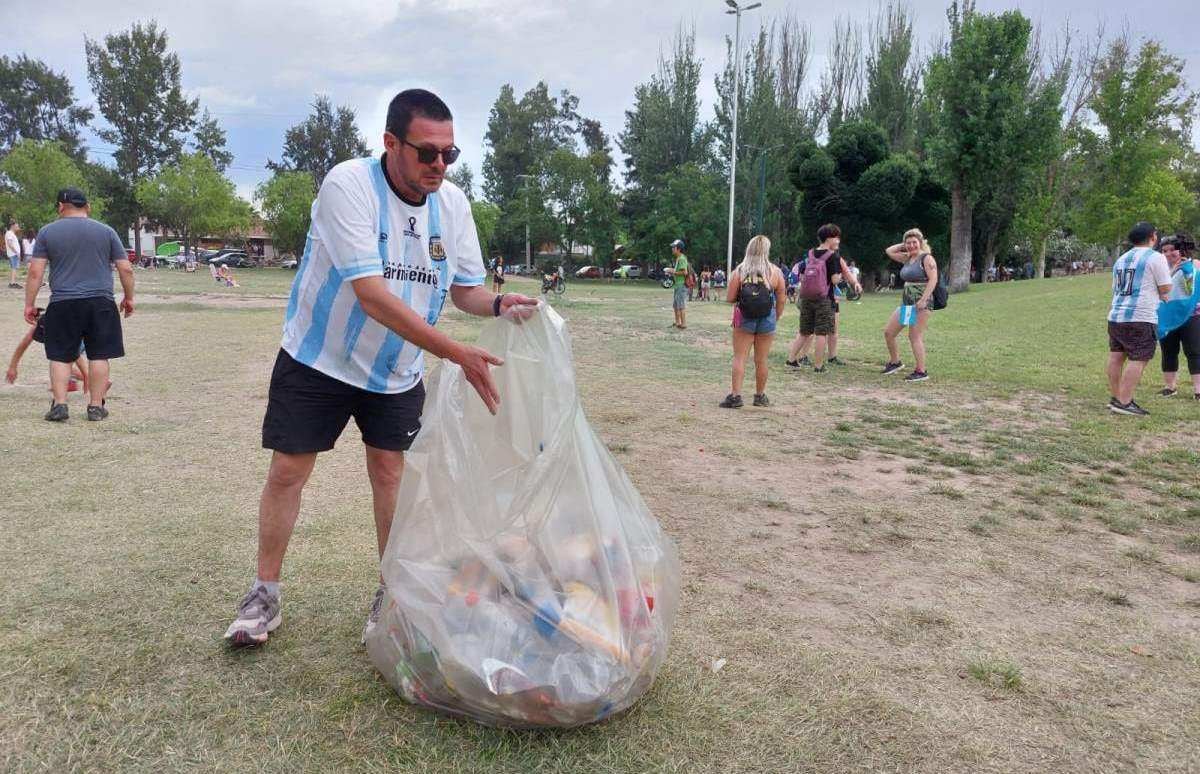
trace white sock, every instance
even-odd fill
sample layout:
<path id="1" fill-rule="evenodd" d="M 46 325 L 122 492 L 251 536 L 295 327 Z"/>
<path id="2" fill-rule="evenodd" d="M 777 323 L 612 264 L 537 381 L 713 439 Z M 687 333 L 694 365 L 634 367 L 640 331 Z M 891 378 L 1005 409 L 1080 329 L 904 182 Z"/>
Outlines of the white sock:
<path id="1" fill-rule="evenodd" d="M 265 581 L 256 577 L 251 590 L 261 587 L 265 587 L 270 595 L 278 597 L 280 594 L 280 587 L 278 581 Z"/>

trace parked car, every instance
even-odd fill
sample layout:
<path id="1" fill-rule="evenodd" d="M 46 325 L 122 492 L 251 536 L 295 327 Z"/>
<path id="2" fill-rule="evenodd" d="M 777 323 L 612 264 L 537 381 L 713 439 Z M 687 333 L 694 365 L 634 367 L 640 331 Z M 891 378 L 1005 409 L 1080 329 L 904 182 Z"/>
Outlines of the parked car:
<path id="1" fill-rule="evenodd" d="M 636 265 L 622 265 L 615 269 L 612 274 L 613 278 L 632 279 L 640 278 L 642 275 L 642 270 L 640 266 Z"/>
<path id="2" fill-rule="evenodd" d="M 582 267 L 575 272 L 576 278 L 589 278 L 596 279 L 601 277 L 602 275 L 600 268 L 596 266 L 589 266 L 591 265 Z"/>
<path id="3" fill-rule="evenodd" d="M 280 263 L 280 268 L 287 269 L 298 269 L 298 259 L 295 257 L 289 257 L 283 259 Z"/>
<path id="4" fill-rule="evenodd" d="M 209 259 L 208 263 L 218 266 L 226 265 L 232 268 L 249 268 L 258 265 L 243 251 L 222 251 L 220 254 Z"/>

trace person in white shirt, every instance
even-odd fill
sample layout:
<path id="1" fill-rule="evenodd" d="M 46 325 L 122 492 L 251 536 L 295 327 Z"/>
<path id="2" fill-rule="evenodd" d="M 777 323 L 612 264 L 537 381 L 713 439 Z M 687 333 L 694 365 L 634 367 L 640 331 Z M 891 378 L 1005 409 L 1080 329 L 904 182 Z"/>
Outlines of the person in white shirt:
<path id="1" fill-rule="evenodd" d="M 435 328 L 447 296 L 459 310 L 479 316 L 529 317 L 538 301 L 518 294 L 494 295 L 483 287 L 486 273 L 468 199 L 458 187 L 444 180 L 447 167 L 458 158 L 451 113 L 443 101 L 425 89 L 400 92 L 389 105 L 382 158 L 353 159 L 337 165 L 327 174 L 312 208 L 312 225 L 286 310 L 281 348 L 274 366 L 263 427 L 263 446 L 274 451 L 259 507 L 258 574 L 224 637 L 235 645 L 260 645 L 281 622 L 279 581 L 283 558 L 298 514 L 302 491 L 320 452 L 331 449 L 352 416 L 361 431 L 372 492 L 379 554 L 388 542 L 406 451 L 420 429 L 425 351 L 459 366 L 493 414 L 500 399 L 489 370 L 503 362 L 483 349 L 456 341 Z M 378 620 L 384 589 L 381 583 L 373 599 L 363 639 Z"/>
<path id="2" fill-rule="evenodd" d="M 17 276 L 21 260 L 21 245 L 19 239 L 20 225 L 15 221 L 9 221 L 4 238 L 5 250 L 10 266 L 10 288 L 19 288 L 23 287 L 17 282 Z"/>
<path id="3" fill-rule="evenodd" d="M 1155 354 L 1159 303 L 1166 300 L 1171 289 L 1170 269 L 1166 258 L 1152 247 L 1157 241 L 1157 231 L 1153 225 L 1145 221 L 1135 224 L 1127 238 L 1133 247 L 1116 261 L 1113 268 L 1112 302 L 1108 319 L 1110 351 L 1107 372 L 1111 395 L 1108 409 L 1116 414 L 1143 416 L 1150 414 L 1132 399 L 1145 367 Z"/>

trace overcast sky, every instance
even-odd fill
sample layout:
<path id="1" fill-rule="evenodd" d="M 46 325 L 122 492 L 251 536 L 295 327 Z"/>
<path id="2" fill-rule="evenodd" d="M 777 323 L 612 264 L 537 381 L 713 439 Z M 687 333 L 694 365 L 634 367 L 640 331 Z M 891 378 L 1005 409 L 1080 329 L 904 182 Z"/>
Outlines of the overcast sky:
<path id="1" fill-rule="evenodd" d="M 171 48 L 181 56 L 184 88 L 221 120 L 235 159 L 229 173 L 245 197 L 266 176 L 265 160 L 278 159 L 285 129 L 306 117 L 315 92 L 356 110 L 360 129 L 371 146 L 379 149 L 388 100 L 399 90 L 419 85 L 439 93 L 454 111 L 457 142 L 479 181 L 488 112 L 502 84 L 511 83 L 519 95 L 543 78 L 554 92 L 566 87 L 580 98 L 580 114 L 599 119 L 610 136 L 619 133 L 636 84 L 649 79 L 659 54 L 680 22 L 695 26 L 698 51 L 705 65 L 702 93 L 705 117 L 711 117 L 714 90 L 711 82 L 724 57 L 724 38 L 733 34 L 734 22 L 721 0 L 593 0 L 589 2 L 542 0 L 330 0 L 324 1 L 147 0 L 97 1 L 0 0 L 0 13 L 5 29 L 0 52 L 37 57 L 72 78 L 79 101 L 93 103 L 85 69 L 84 40 L 127 29 L 133 21 L 155 19 L 169 32 Z M 1200 90 L 1200 1 L 1158 0 L 1135 7 L 1115 0 L 979 2 L 980 11 L 1018 7 L 1052 34 L 1066 22 L 1087 32 L 1103 22 L 1114 33 L 1127 24 L 1135 37 L 1157 36 L 1169 51 L 1186 59 L 1189 86 Z M 838 13 L 864 23 L 879 3 L 869 0 L 825 4 L 764 0 L 763 7 L 743 15 L 743 45 L 762 22 L 792 10 L 813 32 L 812 83 L 824 65 L 827 42 L 822 36 Z M 925 48 L 945 30 L 945 4 L 939 0 L 912 0 L 919 40 Z M 104 144 L 92 139 L 94 158 L 104 158 Z"/>

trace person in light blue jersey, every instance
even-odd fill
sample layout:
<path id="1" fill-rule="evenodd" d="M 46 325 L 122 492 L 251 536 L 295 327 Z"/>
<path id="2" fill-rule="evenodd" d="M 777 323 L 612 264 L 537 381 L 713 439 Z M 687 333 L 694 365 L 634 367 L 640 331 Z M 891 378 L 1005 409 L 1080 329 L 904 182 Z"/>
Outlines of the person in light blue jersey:
<path id="1" fill-rule="evenodd" d="M 1159 310 L 1158 331 L 1162 349 L 1161 368 L 1165 385 L 1159 393 L 1162 397 L 1174 397 L 1178 392 L 1179 353 L 1181 348 L 1186 358 L 1195 402 L 1200 400 L 1200 305 L 1194 302 L 1200 291 L 1196 284 L 1200 262 L 1193 259 L 1195 244 L 1187 234 L 1178 234 L 1162 239 L 1158 248 L 1167 260 L 1171 271 L 1172 288 L 1168 300 Z M 1170 306 L 1180 306 L 1175 319 L 1171 319 Z"/>
<path id="2" fill-rule="evenodd" d="M 284 555 L 299 511 L 301 495 L 319 454 L 332 448 L 352 416 L 361 432 L 373 499 L 378 551 L 383 554 L 393 518 L 406 451 L 420 430 L 425 351 L 459 366 L 493 414 L 500 399 L 489 371 L 503 362 L 483 349 L 453 340 L 435 328 L 447 297 L 463 312 L 481 316 L 528 317 L 538 301 L 518 294 L 495 295 L 483 287 L 486 273 L 468 199 L 459 188 L 444 180 L 447 167 L 458 158 L 451 112 L 442 100 L 426 90 L 414 89 L 400 92 L 389 105 L 382 158 L 348 159 L 327 174 L 312 208 L 312 225 L 285 313 L 282 342 L 272 373 L 261 443 L 274 452 L 260 502 L 257 575 L 224 636 L 234 645 L 261 645 L 281 622 L 279 584 Z M 384 591 L 381 582 L 370 608 L 363 640 L 378 619 Z"/>
<path id="3" fill-rule="evenodd" d="M 1110 390 L 1109 410 L 1120 415 L 1144 416 L 1150 413 L 1134 402 L 1133 397 L 1147 363 L 1152 359 L 1156 348 L 1159 301 L 1165 301 L 1171 288 L 1170 270 L 1166 258 L 1153 248 L 1158 236 L 1154 225 L 1143 221 L 1134 225 L 1127 238 L 1133 247 L 1114 262 L 1113 271 L 1112 302 L 1108 316 L 1109 354 L 1107 373 Z"/>

